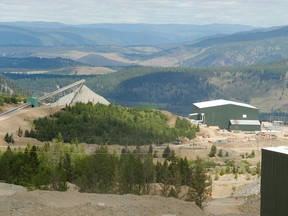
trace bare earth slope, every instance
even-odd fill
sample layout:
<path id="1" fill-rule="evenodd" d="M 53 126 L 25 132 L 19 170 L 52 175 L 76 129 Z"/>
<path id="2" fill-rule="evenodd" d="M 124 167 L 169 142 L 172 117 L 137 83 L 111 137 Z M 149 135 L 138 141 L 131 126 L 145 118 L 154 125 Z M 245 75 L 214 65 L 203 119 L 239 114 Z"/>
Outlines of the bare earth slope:
<path id="1" fill-rule="evenodd" d="M 7 144 L 4 140 L 4 137 L 6 133 L 12 134 L 14 135 L 15 143 L 13 146 L 24 145 L 26 147 L 27 143 L 34 144 L 40 144 L 40 142 L 34 139 L 27 138 L 23 137 L 18 137 L 17 135 L 17 131 L 20 126 L 23 131 L 31 129 L 33 120 L 38 118 L 47 116 L 56 112 L 60 110 L 62 108 L 60 107 L 41 107 L 37 108 L 26 108 L 10 115 L 4 117 L 0 117 L 0 148 L 5 147 L 6 149 Z M 12 108 L 10 107 L 5 107 L 4 111 L 6 111 Z"/>
<path id="2" fill-rule="evenodd" d="M 19 215 L 26 216 L 36 216 L 40 215 L 45 216 L 57 215 L 66 216 L 79 216 L 84 215 L 111 216 L 115 215 L 120 216 L 140 216 L 147 215 L 171 216 L 175 215 L 190 216 L 200 216 L 205 215 L 194 203 L 186 202 L 173 198 L 167 198 L 156 196 L 139 196 L 127 194 L 128 195 L 113 195 L 80 193 L 72 188 L 67 192 L 45 191 L 27 191 L 23 187 L 1 183 L 0 184 L 0 215 L 9 215 L 14 216 Z"/>

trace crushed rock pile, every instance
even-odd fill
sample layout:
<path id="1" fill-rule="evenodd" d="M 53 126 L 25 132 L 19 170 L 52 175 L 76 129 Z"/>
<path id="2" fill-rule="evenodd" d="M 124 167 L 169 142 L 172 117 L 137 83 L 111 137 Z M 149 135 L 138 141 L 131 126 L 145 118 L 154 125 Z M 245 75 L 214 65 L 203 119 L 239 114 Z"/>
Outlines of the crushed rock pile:
<path id="1" fill-rule="evenodd" d="M 62 106 L 74 104 L 74 103 L 79 102 L 85 103 L 92 102 L 93 104 L 100 103 L 105 105 L 109 105 L 110 103 L 103 97 L 97 94 L 88 88 L 87 86 L 83 85 L 80 90 L 78 88 L 76 91 L 66 95 L 62 97 L 57 101 L 56 102 L 51 104 L 51 106 L 55 107 L 56 106 Z"/>
<path id="2" fill-rule="evenodd" d="M 257 180 L 247 185 L 243 188 L 236 192 L 235 192 L 234 196 L 236 197 L 240 197 L 245 196 L 243 197 L 249 196 L 256 195 L 260 194 L 260 188 L 261 180 L 259 177 Z"/>

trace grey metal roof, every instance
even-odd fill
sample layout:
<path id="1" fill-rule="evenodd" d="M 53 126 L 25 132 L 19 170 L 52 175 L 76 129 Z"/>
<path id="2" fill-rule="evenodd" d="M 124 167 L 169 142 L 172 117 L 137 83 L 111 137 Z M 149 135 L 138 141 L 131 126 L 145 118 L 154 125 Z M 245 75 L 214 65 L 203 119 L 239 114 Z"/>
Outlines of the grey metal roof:
<path id="1" fill-rule="evenodd" d="M 197 106 L 199 108 L 205 108 L 218 106 L 227 105 L 232 104 L 230 105 L 235 105 L 239 106 L 246 107 L 254 109 L 258 109 L 257 108 L 251 105 L 243 103 L 230 101 L 221 99 L 217 100 L 214 100 L 202 102 L 194 103 L 193 105 Z"/>
<path id="2" fill-rule="evenodd" d="M 275 147 L 270 147 L 264 148 L 262 149 L 267 150 L 280 153 L 287 154 L 288 154 L 288 146 L 277 146 Z"/>

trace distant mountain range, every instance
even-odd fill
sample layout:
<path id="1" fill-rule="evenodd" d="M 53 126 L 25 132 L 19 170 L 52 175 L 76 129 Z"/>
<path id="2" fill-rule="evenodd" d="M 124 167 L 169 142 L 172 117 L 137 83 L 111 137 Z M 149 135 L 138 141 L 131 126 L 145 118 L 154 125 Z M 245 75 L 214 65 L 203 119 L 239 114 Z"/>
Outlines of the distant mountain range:
<path id="1" fill-rule="evenodd" d="M 212 35 L 225 34 L 230 34 L 242 31 L 252 30 L 254 27 L 242 25 L 226 25 L 222 24 L 202 25 L 192 25 L 170 24 L 155 25 L 151 24 L 96 24 L 72 26 L 59 23 L 39 22 L 15 22 L 11 23 L 0 23 L 0 46 L 56 46 L 79 45 L 116 45 L 120 46 L 143 45 L 157 45 L 171 43 L 179 43 L 195 41 L 203 37 L 207 37 Z"/>
<path id="2" fill-rule="evenodd" d="M 170 59 L 169 63 L 174 62 L 174 65 L 169 66 L 194 67 L 242 66 L 267 62 L 281 61 L 288 59 L 288 26 L 285 26 L 281 27 L 266 29 L 261 29 L 237 33 L 229 35 L 223 36 L 212 37 L 188 44 L 183 44 L 180 46 L 164 50 L 160 53 L 158 53 L 152 57 L 149 61 L 145 60 L 145 62 L 153 62 L 154 65 L 158 65 L 156 59 L 160 62 L 165 62 L 165 59 Z"/>
<path id="3" fill-rule="evenodd" d="M 163 25 L 141 24 L 101 24 L 79 25 L 72 26 L 59 23 L 33 22 L 16 22 L 12 23 L 0 23 L 0 56 L 7 57 L 55 57 L 70 58 L 76 61 L 95 66 L 120 66 L 135 65 L 169 67 L 204 67 L 227 66 L 238 66 L 249 65 L 257 63 L 280 61 L 288 59 L 288 26 L 276 27 L 264 29 L 257 29 L 250 26 L 238 25 L 224 25 L 220 24 L 204 25 L 185 25 L 171 24 Z"/>

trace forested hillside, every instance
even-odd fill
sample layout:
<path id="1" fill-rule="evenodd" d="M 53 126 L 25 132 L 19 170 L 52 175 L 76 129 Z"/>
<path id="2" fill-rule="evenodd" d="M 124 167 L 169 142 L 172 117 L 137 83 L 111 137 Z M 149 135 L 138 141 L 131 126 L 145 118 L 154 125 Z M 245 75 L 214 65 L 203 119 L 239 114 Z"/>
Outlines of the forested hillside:
<path id="1" fill-rule="evenodd" d="M 192 101 L 200 101 L 206 98 L 209 98 L 217 92 L 218 92 L 214 85 L 210 84 L 207 77 L 201 76 L 197 74 L 168 70 L 167 71 L 163 70 L 155 73 L 151 73 L 141 76 L 128 79 L 120 83 L 111 91 L 107 94 L 108 98 L 115 98 L 120 103 L 127 104 L 132 103 L 137 104 L 146 103 L 151 104 L 155 104 L 157 108 L 163 109 L 167 109 L 176 113 L 180 113 L 184 110 L 180 107 L 186 107 L 190 109 Z M 189 110 L 185 111 L 189 113 Z"/>
<path id="2" fill-rule="evenodd" d="M 170 118 L 159 111 L 148 110 L 132 108 L 127 108 L 115 105 L 108 105 L 108 106 L 100 104 L 92 105 L 92 103 L 86 104 L 77 103 L 74 107 L 66 107 L 65 111 L 63 111 L 56 113 L 51 116 L 34 120 L 35 129 L 25 132 L 25 136 L 32 137 L 42 141 L 48 141 L 56 138 L 59 133 L 61 134 L 65 142 L 70 142 L 74 140 L 78 140 L 81 142 L 96 144 L 110 144 L 131 145 L 158 144 L 174 141 L 180 137 L 186 137 L 190 139 L 194 138 L 198 128 L 191 125 L 188 120 L 178 118 L 176 121 L 175 126 L 171 127 L 166 123 Z"/>
<path id="3" fill-rule="evenodd" d="M 51 69 L 67 67 L 73 67 L 77 66 L 84 65 L 83 63 L 76 62 L 72 60 L 56 57 L 58 58 L 44 58 L 34 57 L 18 58 L 4 57 L 0 57 L 0 70 L 7 69 L 15 69 L 13 70 L 22 69 L 26 70 L 28 69 L 32 70 L 39 69 Z"/>
<path id="4" fill-rule="evenodd" d="M 85 79 L 90 89 L 103 96 L 111 102 L 125 106 L 136 107 L 150 106 L 155 108 L 168 110 L 174 113 L 186 116 L 191 112 L 192 103 L 219 98 L 249 103 L 261 109 L 260 112 L 283 111 L 287 111 L 287 107 L 286 99 L 288 94 L 287 87 L 288 80 L 286 74 L 288 70 L 288 65 L 286 61 L 271 63 L 259 64 L 242 67 L 195 68 L 185 68 L 137 67 L 132 67 L 112 68 L 118 72 L 103 75 L 89 76 L 76 76 L 40 74 L 4 74 L 9 77 L 14 86 L 20 87 L 27 92 L 34 95 L 42 95 L 46 92 L 50 92 L 56 89 L 57 85 L 62 87 L 81 79 Z M 29 84 L 33 81 L 33 85 Z"/>
<path id="5" fill-rule="evenodd" d="M 216 44 L 200 49 L 197 47 L 187 47 L 186 53 L 192 52 L 195 50 L 199 50 L 196 56 L 195 54 L 192 58 L 187 58 L 181 62 L 181 66 L 186 67 L 208 67 L 231 66 L 240 66 L 251 65 L 259 63 L 263 63 L 279 61 L 280 62 L 288 58 L 288 46 L 287 37 L 283 37 L 279 38 L 274 38 L 262 40 L 257 40 L 234 42 L 228 42 Z"/>

